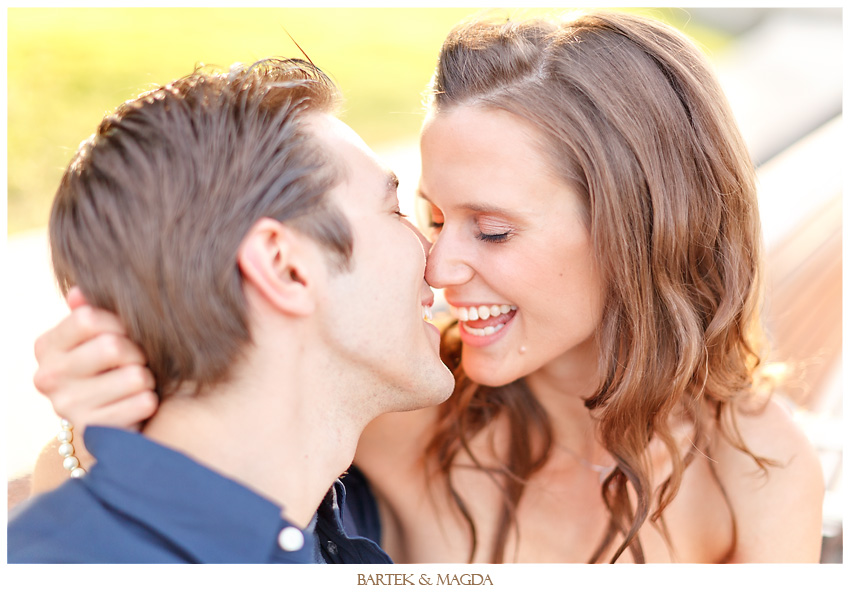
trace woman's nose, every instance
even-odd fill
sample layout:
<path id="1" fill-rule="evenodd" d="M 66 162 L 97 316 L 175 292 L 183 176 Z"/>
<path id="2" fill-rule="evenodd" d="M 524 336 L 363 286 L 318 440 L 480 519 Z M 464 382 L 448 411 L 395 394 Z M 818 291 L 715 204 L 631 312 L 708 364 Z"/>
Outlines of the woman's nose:
<path id="1" fill-rule="evenodd" d="M 474 270 L 471 266 L 462 246 L 443 230 L 436 238 L 431 247 L 426 263 L 425 279 L 430 286 L 437 288 L 444 288 L 461 285 L 469 281 L 474 276 Z"/>

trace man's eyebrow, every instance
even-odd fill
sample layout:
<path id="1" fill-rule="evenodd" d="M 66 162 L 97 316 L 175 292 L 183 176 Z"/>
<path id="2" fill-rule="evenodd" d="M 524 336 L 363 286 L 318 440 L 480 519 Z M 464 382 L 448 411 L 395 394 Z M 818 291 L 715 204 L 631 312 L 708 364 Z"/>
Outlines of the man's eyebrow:
<path id="1" fill-rule="evenodd" d="M 387 190 L 388 194 L 393 194 L 397 191 L 399 184 L 399 180 L 396 174 L 391 171 L 387 171 Z"/>

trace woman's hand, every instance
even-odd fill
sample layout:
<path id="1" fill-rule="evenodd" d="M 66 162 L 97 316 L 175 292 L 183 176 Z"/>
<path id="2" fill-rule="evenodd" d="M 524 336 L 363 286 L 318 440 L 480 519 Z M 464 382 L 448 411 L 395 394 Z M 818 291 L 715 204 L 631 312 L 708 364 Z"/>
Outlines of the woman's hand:
<path id="1" fill-rule="evenodd" d="M 153 375 L 145 365 L 146 360 L 140 349 L 128 338 L 120 320 L 112 313 L 89 306 L 79 289 L 75 287 L 68 292 L 67 300 L 72 312 L 57 325 L 40 336 L 35 343 L 35 354 L 39 365 L 34 377 L 35 387 L 50 400 L 56 413 L 75 424 L 75 444 L 82 436 L 84 426 L 95 424 L 138 430 L 143 422 L 155 412 L 158 405 Z"/>

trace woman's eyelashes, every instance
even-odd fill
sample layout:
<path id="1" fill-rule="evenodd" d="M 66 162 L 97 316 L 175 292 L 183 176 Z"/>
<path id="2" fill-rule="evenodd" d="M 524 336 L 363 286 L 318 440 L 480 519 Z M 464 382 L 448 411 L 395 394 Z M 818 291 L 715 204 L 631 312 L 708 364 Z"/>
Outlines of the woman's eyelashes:
<path id="1" fill-rule="evenodd" d="M 485 233 L 479 229 L 474 233 L 474 237 L 479 241 L 491 243 L 502 243 L 507 241 L 512 236 L 513 232 L 509 230 L 504 232 L 496 233 Z M 436 237 L 444 226 L 443 222 L 439 222 L 432 220 L 428 224 L 429 231 L 432 236 Z"/>
<path id="2" fill-rule="evenodd" d="M 421 198 L 417 204 L 417 221 L 423 234 L 433 242 L 444 227 L 444 217 L 442 212 L 432 203 Z M 507 229 L 503 226 L 487 226 L 490 227 L 502 228 L 505 230 L 492 233 L 483 231 L 481 223 L 477 218 L 472 218 L 469 223 L 475 227 L 474 237 L 479 241 L 491 243 L 502 243 L 508 241 L 513 234 L 513 230 Z"/>
<path id="3" fill-rule="evenodd" d="M 475 224 L 476 229 L 474 236 L 478 241 L 493 243 L 501 243 L 507 241 L 513 233 L 512 229 L 503 232 L 491 233 L 487 233 L 481 230 L 479 226 Z M 438 221 L 431 217 L 426 222 L 427 232 L 433 239 L 437 236 L 444 226 L 444 221 Z"/>
<path id="4" fill-rule="evenodd" d="M 512 232 L 508 231 L 502 233 L 494 234 L 486 234 L 480 230 L 476 235 L 477 239 L 484 242 L 497 243 L 502 243 L 508 240 Z"/>

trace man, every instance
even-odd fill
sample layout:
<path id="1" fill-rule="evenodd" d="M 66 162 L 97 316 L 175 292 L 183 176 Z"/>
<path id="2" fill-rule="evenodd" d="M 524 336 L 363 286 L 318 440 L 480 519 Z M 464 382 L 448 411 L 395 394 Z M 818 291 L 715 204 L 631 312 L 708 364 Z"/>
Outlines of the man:
<path id="1" fill-rule="evenodd" d="M 86 430 L 86 446 L 98 460 L 89 473 L 31 501 L 13 514 L 8 527 L 8 562 L 390 562 L 373 541 L 346 536 L 340 517 L 343 495 L 337 479 L 350 466 L 361 430 L 379 414 L 433 405 L 449 397 L 454 380 L 439 358 L 439 333 L 426 319 L 434 296 L 424 280 L 425 242 L 399 212 L 395 176 L 381 167 L 360 138 L 332 115 L 338 94 L 321 71 L 299 60 L 272 60 L 214 75 L 198 72 L 122 105 L 80 148 L 63 177 L 51 214 L 50 239 L 56 277 L 65 292 L 76 285 L 91 304 L 117 313 L 154 375 L 160 406 L 139 435 L 92 425 Z"/>

